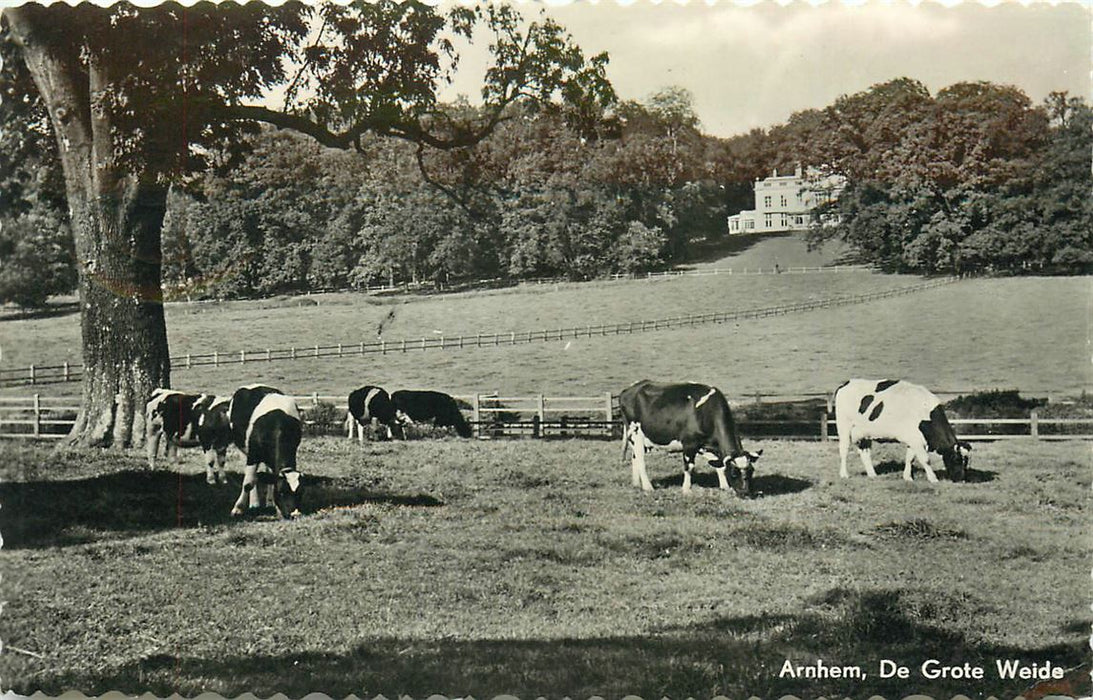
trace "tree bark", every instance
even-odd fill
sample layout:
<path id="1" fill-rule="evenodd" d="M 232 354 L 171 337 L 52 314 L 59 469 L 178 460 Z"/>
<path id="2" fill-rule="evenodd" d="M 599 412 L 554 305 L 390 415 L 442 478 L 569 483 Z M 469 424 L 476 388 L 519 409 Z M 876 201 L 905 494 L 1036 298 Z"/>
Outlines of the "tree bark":
<path id="1" fill-rule="evenodd" d="M 23 57 L 48 111 L 59 148 L 78 263 L 84 371 L 82 406 L 68 440 L 75 444 L 101 446 L 138 446 L 144 441 L 144 405 L 152 389 L 169 386 L 170 366 L 161 288 L 161 235 L 166 206 L 167 188 L 136 165 L 118 161 L 107 93 L 112 86 L 108 75 L 70 39 L 80 32 L 58 32 L 42 7 L 28 4 L 3 11 L 16 41 L 21 45 Z"/>

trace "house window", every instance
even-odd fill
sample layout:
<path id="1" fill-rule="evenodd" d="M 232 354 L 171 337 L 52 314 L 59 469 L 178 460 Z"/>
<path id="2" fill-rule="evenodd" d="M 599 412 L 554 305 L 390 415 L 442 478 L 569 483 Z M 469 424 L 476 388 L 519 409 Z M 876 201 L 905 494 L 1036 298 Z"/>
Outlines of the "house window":
<path id="1" fill-rule="evenodd" d="M 755 221 L 753 220 L 748 220 L 746 223 L 746 228 L 749 229 L 754 229 Z"/>
<path id="2" fill-rule="evenodd" d="M 784 228 L 788 228 L 788 216 L 782 213 L 781 218 L 781 227 Z"/>
<path id="3" fill-rule="evenodd" d="M 772 204 L 772 196 L 765 196 L 764 199 L 764 208 L 769 208 Z"/>
<path id="4" fill-rule="evenodd" d="M 787 204 L 787 199 L 784 195 L 780 197 L 780 205 L 784 208 Z"/>
<path id="5" fill-rule="evenodd" d="M 764 225 L 765 228 L 769 229 L 773 227 L 773 215 L 769 213 L 765 214 Z"/>
<path id="6" fill-rule="evenodd" d="M 798 215 L 795 219 L 796 224 L 799 226 L 804 224 L 803 216 Z"/>

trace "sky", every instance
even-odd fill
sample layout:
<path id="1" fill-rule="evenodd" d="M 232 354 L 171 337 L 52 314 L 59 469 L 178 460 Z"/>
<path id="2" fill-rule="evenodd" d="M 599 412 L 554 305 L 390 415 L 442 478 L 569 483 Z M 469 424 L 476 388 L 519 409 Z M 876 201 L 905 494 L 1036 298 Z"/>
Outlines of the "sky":
<path id="1" fill-rule="evenodd" d="M 664 87 L 681 86 L 691 91 L 704 132 L 725 137 L 783 122 L 796 110 L 825 107 L 841 95 L 854 93 L 903 75 L 921 81 L 933 93 L 956 82 L 982 80 L 1017 86 L 1038 103 L 1052 91 L 1065 91 L 1090 99 L 1093 44 L 1093 6 L 1089 3 L 1029 4 L 1003 2 L 992 7 L 969 3 L 948 7 L 933 3 L 867 2 L 855 5 L 828 2 L 822 5 L 761 3 L 746 7 L 728 3 L 653 4 L 647 0 L 634 0 L 628 7 L 604 0 L 561 5 L 521 3 L 522 14 L 533 18 L 541 8 L 566 27 L 588 56 L 606 50 L 612 58 L 607 73 L 621 98 L 643 100 Z M 466 48 L 458 78 L 444 96 L 476 96 L 487 51 L 481 45 Z"/>

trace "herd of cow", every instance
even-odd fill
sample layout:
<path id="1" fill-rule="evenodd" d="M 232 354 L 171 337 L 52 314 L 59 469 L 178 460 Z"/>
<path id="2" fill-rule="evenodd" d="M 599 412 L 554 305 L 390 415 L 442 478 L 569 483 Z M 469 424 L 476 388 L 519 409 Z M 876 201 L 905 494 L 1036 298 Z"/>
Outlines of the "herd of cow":
<path id="1" fill-rule="evenodd" d="M 301 475 L 297 467 L 297 452 L 302 434 L 301 412 L 293 399 L 277 389 L 261 385 L 250 385 L 237 389 L 231 397 L 187 394 L 169 389 L 155 389 L 146 407 L 148 465 L 154 469 L 160 441 L 165 439 L 167 456 L 176 455 L 179 445 L 199 443 L 205 453 L 208 483 L 226 483 L 223 471 L 228 446 L 233 443 L 247 458 L 242 488 L 231 512 L 234 517 L 261 511 L 270 501 L 283 518 L 299 516 L 302 499 Z M 642 379 L 618 394 L 623 423 L 623 459 L 630 450 L 632 483 L 646 491 L 653 489 L 645 467 L 645 451 L 657 447 L 683 453 L 683 491 L 689 491 L 696 458 L 700 456 L 717 472 L 720 487 L 747 499 L 753 496 L 752 475 L 761 453 L 744 450 L 726 397 L 715 387 L 697 383 L 662 383 Z M 907 446 L 903 478 L 911 481 L 913 461 L 918 460 L 932 483 L 938 479 L 929 462 L 928 452 L 939 452 L 951 481 L 965 480 L 970 444 L 957 439 L 937 397 L 927 389 L 907 381 L 849 379 L 833 394 L 840 453 L 840 476 L 848 479 L 847 460 L 850 445 L 855 444 L 868 476 L 876 476 L 871 455 L 872 441 L 896 441 Z M 462 438 L 473 435 L 453 396 L 433 391 L 396 391 L 390 395 L 380 387 L 366 385 L 349 394 L 346 426 L 349 438 L 364 441 L 364 428 L 374 422 L 384 427 L 388 438 L 404 438 L 406 426 L 423 422 L 453 428 Z"/>

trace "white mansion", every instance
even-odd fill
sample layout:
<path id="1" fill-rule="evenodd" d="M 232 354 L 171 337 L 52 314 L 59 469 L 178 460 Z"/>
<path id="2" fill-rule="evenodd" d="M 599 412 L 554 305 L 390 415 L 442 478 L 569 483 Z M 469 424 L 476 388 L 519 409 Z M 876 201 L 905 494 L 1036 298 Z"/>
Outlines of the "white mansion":
<path id="1" fill-rule="evenodd" d="M 816 207 L 834 200 L 842 188 L 842 180 L 836 177 L 820 178 L 810 174 L 807 178 L 799 165 L 793 175 L 778 175 L 776 169 L 770 177 L 756 181 L 754 186 L 755 210 L 746 210 L 728 217 L 728 230 L 730 234 L 804 231 L 810 227 L 812 210 Z"/>

